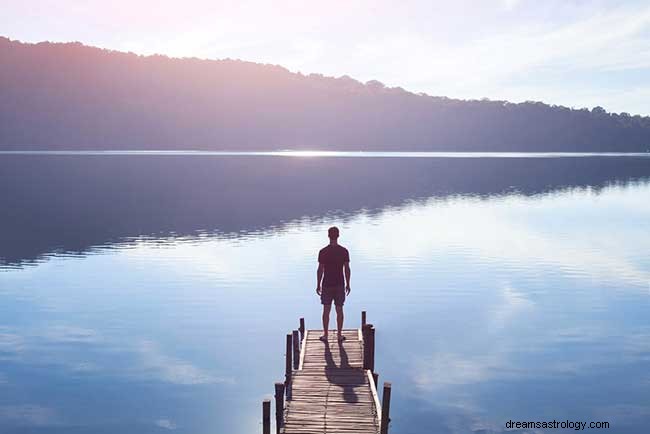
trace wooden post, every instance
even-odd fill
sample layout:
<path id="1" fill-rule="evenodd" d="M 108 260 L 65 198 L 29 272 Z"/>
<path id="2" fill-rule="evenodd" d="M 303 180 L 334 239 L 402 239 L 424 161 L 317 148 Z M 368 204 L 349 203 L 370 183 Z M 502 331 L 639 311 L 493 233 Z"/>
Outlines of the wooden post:
<path id="1" fill-rule="evenodd" d="M 284 425 L 284 395 L 285 385 L 280 382 L 275 382 L 275 397 L 276 419 L 276 434 L 280 434 L 280 430 Z"/>
<path id="2" fill-rule="evenodd" d="M 374 373 L 375 363 L 375 330 L 374 326 L 371 325 L 369 337 L 370 337 L 370 356 L 371 356 L 369 369 Z"/>
<path id="3" fill-rule="evenodd" d="M 296 370 L 299 368 L 300 354 L 300 344 L 299 333 L 296 329 L 292 332 L 293 346 L 293 369 Z"/>
<path id="4" fill-rule="evenodd" d="M 372 324 L 367 324 L 363 327 L 362 334 L 363 335 L 364 353 L 363 368 L 374 372 L 375 333 L 375 330 Z"/>
<path id="5" fill-rule="evenodd" d="M 376 390 L 377 389 L 379 384 L 378 383 L 378 373 L 374 372 L 372 373 L 374 374 L 372 374 L 375 386 Z"/>
<path id="6" fill-rule="evenodd" d="M 301 343 L 304 338 L 305 332 L 305 322 L 304 318 L 300 318 L 299 321 L 299 325 L 300 339 Z"/>
<path id="7" fill-rule="evenodd" d="M 380 431 L 381 434 L 388 434 L 388 427 L 390 420 L 390 406 L 391 390 L 392 386 L 390 382 L 385 382 L 384 385 L 382 400 L 381 428 Z"/>
<path id="8" fill-rule="evenodd" d="M 287 399 L 291 399 L 291 388 L 290 388 L 292 373 L 292 341 L 293 339 L 292 334 L 286 334 L 286 341 L 285 374 L 285 388 L 287 396 Z"/>
<path id="9" fill-rule="evenodd" d="M 370 325 L 366 324 L 364 324 L 362 328 L 363 350 L 363 369 L 365 370 L 369 369 L 368 367 L 369 357 L 370 359 L 369 352 L 369 336 L 368 338 Z"/>
<path id="10" fill-rule="evenodd" d="M 363 330 L 363 328 L 366 324 L 366 311 L 362 311 L 361 314 L 361 327 Z"/>
<path id="11" fill-rule="evenodd" d="M 263 434 L 270 434 L 270 429 L 271 425 L 270 420 L 270 406 L 271 402 L 270 399 L 265 399 L 263 402 L 263 419 L 262 423 L 263 427 Z"/>

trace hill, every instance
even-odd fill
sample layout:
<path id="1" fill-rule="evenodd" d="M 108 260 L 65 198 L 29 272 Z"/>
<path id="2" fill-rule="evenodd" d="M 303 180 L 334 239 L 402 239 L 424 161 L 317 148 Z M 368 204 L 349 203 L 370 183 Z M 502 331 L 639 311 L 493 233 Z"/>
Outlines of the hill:
<path id="1" fill-rule="evenodd" d="M 0 37 L 0 149 L 175 149 L 254 150 L 296 149 L 436 151 L 647 151 L 650 147 L 650 117 L 608 113 L 602 108 L 574 109 L 535 102 L 515 104 L 503 101 L 459 100 L 411 93 L 399 88 L 389 88 L 374 80 L 364 84 L 349 77 L 332 78 L 316 74 L 293 73 L 282 67 L 234 60 L 177 59 L 159 55 L 143 56 L 85 46 L 79 43 L 48 43 L 28 44 Z"/>

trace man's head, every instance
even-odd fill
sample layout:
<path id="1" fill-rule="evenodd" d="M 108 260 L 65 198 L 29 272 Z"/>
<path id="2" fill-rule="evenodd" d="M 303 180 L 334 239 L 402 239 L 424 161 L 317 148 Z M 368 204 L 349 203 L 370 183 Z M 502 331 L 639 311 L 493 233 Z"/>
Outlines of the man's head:
<path id="1" fill-rule="evenodd" d="M 329 239 L 334 241 L 338 239 L 339 235 L 339 229 L 335 226 L 328 228 L 328 235 Z"/>

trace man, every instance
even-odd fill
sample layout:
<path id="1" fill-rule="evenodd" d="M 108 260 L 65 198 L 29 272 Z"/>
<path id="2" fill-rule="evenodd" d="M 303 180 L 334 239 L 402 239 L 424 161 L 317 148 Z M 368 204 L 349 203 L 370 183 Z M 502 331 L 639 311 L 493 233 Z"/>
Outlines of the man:
<path id="1" fill-rule="evenodd" d="M 337 337 L 339 342 L 343 340 L 342 331 L 344 318 L 343 307 L 346 296 L 350 294 L 350 280 L 349 253 L 346 248 L 338 244 L 339 230 L 336 226 L 328 228 L 329 245 L 320 250 L 318 258 L 317 283 L 316 293 L 320 296 L 323 307 L 322 324 L 323 322 L 323 335 L 319 338 L 326 342 L 328 337 L 329 320 L 332 302 L 334 302 L 337 316 L 337 328 L 338 332 Z"/>

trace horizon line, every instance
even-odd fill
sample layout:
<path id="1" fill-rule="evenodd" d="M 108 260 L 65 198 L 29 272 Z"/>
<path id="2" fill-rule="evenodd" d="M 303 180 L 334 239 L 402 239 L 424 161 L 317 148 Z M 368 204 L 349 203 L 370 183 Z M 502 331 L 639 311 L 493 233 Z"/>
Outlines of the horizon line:
<path id="1" fill-rule="evenodd" d="M 492 151 L 368 151 L 364 150 L 352 151 L 302 150 L 282 149 L 270 151 L 240 151 L 218 150 L 109 150 L 0 150 L 0 156 L 7 155 L 41 155 L 64 156 L 221 156 L 264 157 L 315 158 L 568 158 L 591 157 L 650 157 L 650 149 L 643 152 L 550 152 Z"/>

